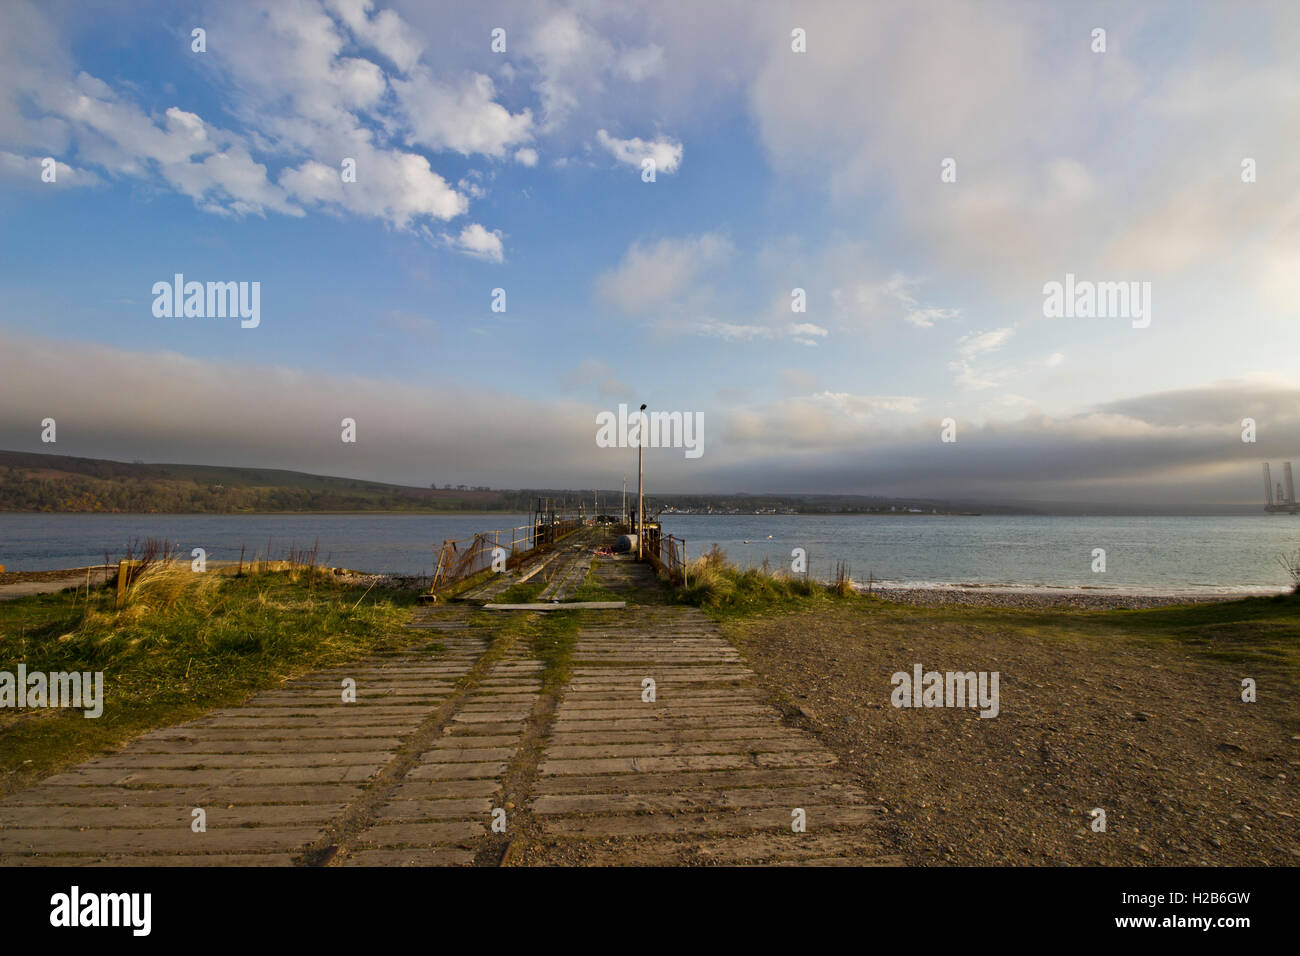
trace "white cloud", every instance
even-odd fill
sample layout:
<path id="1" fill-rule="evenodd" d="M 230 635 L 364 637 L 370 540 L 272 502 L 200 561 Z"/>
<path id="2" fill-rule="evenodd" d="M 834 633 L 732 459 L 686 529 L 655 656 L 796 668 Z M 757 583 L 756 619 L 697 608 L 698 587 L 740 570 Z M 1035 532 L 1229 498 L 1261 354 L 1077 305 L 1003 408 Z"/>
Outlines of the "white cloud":
<path id="1" fill-rule="evenodd" d="M 419 60 L 423 48 L 412 36 L 411 27 L 393 10 L 384 10 L 374 15 L 372 0 L 327 0 L 329 9 L 342 19 L 354 36 L 389 59 L 403 72 L 409 72 Z"/>
<path id="2" fill-rule="evenodd" d="M 672 173 L 679 167 L 683 154 L 683 145 L 668 139 L 649 141 L 638 138 L 622 139 L 611 136 L 604 128 L 597 131 L 597 142 L 620 162 L 640 168 L 644 160 L 649 159 L 653 160 L 657 172 Z"/>
<path id="3" fill-rule="evenodd" d="M 829 336 L 829 330 L 812 323 L 794 323 L 786 330 L 786 334 L 792 337 L 794 342 L 807 346 L 816 346 L 818 338 L 823 338 Z"/>
<path id="4" fill-rule="evenodd" d="M 730 342 L 744 341 L 772 337 L 773 331 L 770 327 L 747 324 L 733 323 L 707 318 L 691 324 L 688 329 L 696 334 L 704 337 L 717 338 Z"/>
<path id="5" fill-rule="evenodd" d="M 281 183 L 292 196 L 307 204 L 318 203 L 367 216 L 384 219 L 398 228 L 408 228 L 415 220 L 426 217 L 441 220 L 457 218 L 468 210 L 468 200 L 431 169 L 428 160 L 420 154 L 369 149 L 357 149 L 357 178 L 355 182 L 342 183 L 339 169 L 311 161 L 281 174 Z"/>
<path id="6" fill-rule="evenodd" d="M 904 317 L 904 321 L 921 328 L 928 328 L 933 326 L 936 321 L 946 319 L 955 318 L 960 314 L 959 310 L 946 308 L 919 308 L 908 312 Z"/>
<path id="7" fill-rule="evenodd" d="M 919 278 L 896 273 L 887 279 L 879 281 L 856 280 L 846 287 L 836 286 L 831 291 L 832 301 L 836 308 L 849 316 L 869 321 L 889 320 L 899 318 L 915 327 L 930 328 L 938 321 L 956 318 L 961 314 L 959 309 L 921 305 L 914 291 L 922 282 Z M 856 254 L 851 250 L 838 253 L 837 258 L 849 257 L 847 262 L 836 264 L 835 268 L 842 272 L 854 270 L 856 265 L 851 258 Z"/>
<path id="8" fill-rule="evenodd" d="M 454 247 L 474 257 L 497 263 L 504 262 L 504 250 L 500 232 L 496 230 L 490 231 L 478 223 L 471 223 L 463 228 L 458 237 L 449 240 Z"/>
<path id="9" fill-rule="evenodd" d="M 471 71 L 445 79 L 421 63 L 422 43 L 408 22 L 393 10 L 377 10 L 371 0 L 295 0 L 291 3 L 223 5 L 215 9 L 208 36 L 239 37 L 239 43 L 211 43 L 203 63 L 216 66 L 215 79 L 226 81 L 224 106 L 240 125 L 222 128 L 180 103 L 145 110 L 128 87 L 116 88 L 85 72 L 73 73 L 53 31 L 34 7 L 20 1 L 0 11 L 0 36 L 13 27 L 32 37 L 34 44 L 13 47 L 12 87 L 0 95 L 0 129 L 31 152 L 57 147 L 71 183 L 92 181 L 96 171 L 163 184 L 193 199 L 199 209 L 224 215 L 304 214 L 306 208 L 381 220 L 396 228 L 427 232 L 427 223 L 460 217 L 484 190 L 471 174 L 460 181 L 474 185 L 459 192 L 436 171 L 423 150 L 528 162 L 537 153 L 523 146 L 535 135 L 530 110 L 511 112 L 499 103 L 491 78 Z M 480 226 L 465 226 L 455 246 L 494 261 L 501 255 L 499 236 Z M 356 160 L 357 182 L 342 183 L 339 164 L 345 157 Z M 355 51 L 374 51 L 393 72 L 364 56 L 353 55 Z"/>
<path id="10" fill-rule="evenodd" d="M 534 167 L 537 165 L 539 158 L 537 150 L 532 148 L 522 148 L 515 151 L 514 156 L 515 161 L 520 164 L 527 167 Z"/>
<path id="11" fill-rule="evenodd" d="M 709 318 L 675 324 L 676 328 L 691 334 L 733 342 L 760 340 L 773 340 L 785 337 L 797 344 L 816 347 L 818 339 L 828 336 L 828 330 L 811 323 L 792 324 L 782 328 L 776 326 L 730 322 Z"/>
<path id="12" fill-rule="evenodd" d="M 993 293 L 1011 297 L 1049 277 L 1095 270 L 1145 277 L 1227 268 L 1230 248 L 1241 267 L 1224 279 L 1272 304 L 1295 300 L 1295 283 L 1268 294 L 1268 281 L 1254 270 L 1276 255 L 1279 238 L 1294 231 L 1297 203 L 1284 185 L 1300 179 L 1300 158 L 1292 128 L 1272 120 L 1300 109 L 1300 84 L 1283 51 L 1300 24 L 1290 4 L 1260 3 L 1247 18 L 1211 5 L 1190 21 L 1158 3 L 1116 5 L 1106 24 L 1113 42 L 1104 56 L 1088 51 L 1089 28 L 1061 12 L 1031 14 L 1016 0 L 947 5 L 942 18 L 915 4 L 883 0 L 869 5 L 809 4 L 800 14 L 817 51 L 801 58 L 768 42 L 756 62 L 735 68 L 746 78 L 749 106 L 768 157 L 779 173 L 800 186 L 821 186 L 838 208 L 866 210 L 903 245 L 915 243 L 944 264 L 948 278 L 972 277 Z M 1270 173 L 1247 187 L 1240 182 L 1238 163 L 1249 155 Z M 1176 26 L 1180 41 L 1154 57 L 1145 38 L 1167 35 Z M 940 182 L 940 162 L 955 159 L 957 182 Z M 922 309 L 910 321 L 927 326 L 938 316 Z M 906 90 L 905 96 L 880 96 L 879 90 Z M 759 16 L 754 29 L 770 29 L 768 18 Z"/>
<path id="13" fill-rule="evenodd" d="M 393 86 L 411 132 L 412 143 L 434 150 L 450 149 L 466 155 L 477 154 L 500 158 L 513 146 L 530 140 L 533 135 L 532 114 L 527 108 L 514 115 L 495 101 L 496 92 L 491 78 L 483 74 L 474 74 L 455 86 L 437 82 L 427 70 L 419 69 L 408 80 L 394 79 Z"/>
<path id="14" fill-rule="evenodd" d="M 618 60 L 618 70 L 630 80 L 639 83 L 662 72 L 664 68 L 663 47 L 653 43 L 643 47 L 631 49 L 622 53 Z"/>
<path id="15" fill-rule="evenodd" d="M 730 241 L 718 233 L 707 233 L 702 235 L 679 238 L 664 238 L 648 246 L 636 242 L 629 248 L 617 268 L 598 277 L 596 287 L 601 298 L 625 312 L 643 312 L 656 305 L 677 298 L 690 291 L 692 283 L 702 272 L 715 268 L 728 260 L 735 251 Z"/>
<path id="16" fill-rule="evenodd" d="M 48 188 L 67 187 L 83 187 L 100 185 L 102 181 L 96 174 L 86 169 L 76 168 L 55 159 L 55 181 L 49 184 L 42 179 L 44 159 L 55 157 L 35 156 L 24 156 L 0 150 L 0 177 L 8 181 L 29 186 L 43 186 Z"/>
<path id="17" fill-rule="evenodd" d="M 958 349 L 965 356 L 972 356 L 997 349 L 1009 339 L 1014 333 L 1014 329 L 1010 327 L 1004 327 L 993 330 L 967 334 L 961 337 L 958 342 Z"/>
<path id="18" fill-rule="evenodd" d="M 613 48 L 600 34 L 589 28 L 576 12 L 569 10 L 554 11 L 524 39 L 523 52 L 531 60 L 539 74 L 535 87 L 541 100 L 546 129 L 553 129 L 568 119 L 579 105 L 579 91 L 590 93 L 601 89 L 601 77 L 613 58 Z"/>

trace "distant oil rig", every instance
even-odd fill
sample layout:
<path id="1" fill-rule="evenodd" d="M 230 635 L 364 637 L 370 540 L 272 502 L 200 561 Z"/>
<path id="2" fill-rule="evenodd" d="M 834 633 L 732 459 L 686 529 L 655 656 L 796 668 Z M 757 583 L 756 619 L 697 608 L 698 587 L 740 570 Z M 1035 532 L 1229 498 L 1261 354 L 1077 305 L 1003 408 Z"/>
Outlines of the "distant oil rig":
<path id="1" fill-rule="evenodd" d="M 1298 509 L 1293 482 L 1292 463 L 1288 461 L 1283 464 L 1283 472 L 1284 482 L 1277 482 L 1275 500 L 1275 490 L 1270 471 L 1270 466 L 1267 462 L 1263 463 L 1263 472 L 1267 498 L 1265 509 L 1267 513 L 1280 513 L 1296 515 L 1300 509 Z"/>

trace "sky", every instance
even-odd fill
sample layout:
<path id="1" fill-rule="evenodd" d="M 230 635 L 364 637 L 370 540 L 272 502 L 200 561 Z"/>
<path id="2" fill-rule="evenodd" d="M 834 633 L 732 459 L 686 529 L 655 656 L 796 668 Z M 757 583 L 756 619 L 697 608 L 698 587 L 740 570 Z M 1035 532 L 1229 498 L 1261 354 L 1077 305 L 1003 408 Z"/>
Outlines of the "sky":
<path id="1" fill-rule="evenodd" d="M 482 3 L 339 0 L 185 3 L 4 1 L 0 27 L 0 448 L 111 459 L 275 467 L 419 485 L 614 488 L 635 470 L 635 449 L 598 444 L 596 416 L 624 404 L 701 416 L 702 454 L 646 448 L 647 488 L 675 492 L 826 492 L 1048 502 L 1263 504 L 1260 463 L 1300 457 L 1300 7 L 1293 3 L 768 2 L 761 0 Z M 155 284 L 185 281 L 259 283 L 257 327 L 228 316 L 157 315 Z M 1129 307 L 1049 314 L 1047 287 L 1076 282 L 1136 284 Z"/>

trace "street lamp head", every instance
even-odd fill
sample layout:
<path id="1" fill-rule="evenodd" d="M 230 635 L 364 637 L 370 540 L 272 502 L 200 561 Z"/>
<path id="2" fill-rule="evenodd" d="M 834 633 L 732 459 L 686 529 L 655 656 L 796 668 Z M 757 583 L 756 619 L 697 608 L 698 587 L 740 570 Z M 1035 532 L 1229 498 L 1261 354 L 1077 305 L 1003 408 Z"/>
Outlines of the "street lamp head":
<path id="1" fill-rule="evenodd" d="M 640 410 L 642 411 L 646 410 L 647 406 L 644 402 L 642 405 L 641 403 Z"/>

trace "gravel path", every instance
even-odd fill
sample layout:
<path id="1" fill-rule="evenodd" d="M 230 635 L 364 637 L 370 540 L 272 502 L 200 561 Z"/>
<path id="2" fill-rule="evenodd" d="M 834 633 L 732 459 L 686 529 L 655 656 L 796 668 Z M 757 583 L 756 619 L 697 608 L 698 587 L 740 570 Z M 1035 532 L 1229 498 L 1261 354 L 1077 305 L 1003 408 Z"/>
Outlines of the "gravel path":
<path id="1" fill-rule="evenodd" d="M 775 615 L 726 628 L 789 719 L 815 733 L 889 810 L 890 835 L 913 865 L 1300 865 L 1300 714 L 1295 683 L 1261 665 L 1226 664 L 1172 643 L 1142 642 L 1060 628 L 1020 631 L 943 616 L 873 614 L 867 609 Z M 906 708 L 892 706 L 893 675 L 921 663 L 926 671 L 1000 672 L 1000 714 L 987 720 L 970 708 Z M 1241 678 L 1258 677 L 1259 701 L 1241 702 Z M 1107 815 L 1106 833 L 1092 831 L 1090 813 L 1100 807 Z"/>

